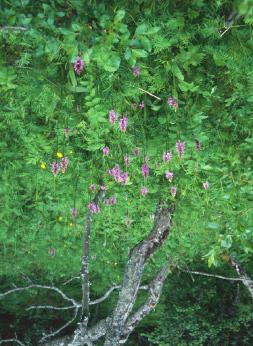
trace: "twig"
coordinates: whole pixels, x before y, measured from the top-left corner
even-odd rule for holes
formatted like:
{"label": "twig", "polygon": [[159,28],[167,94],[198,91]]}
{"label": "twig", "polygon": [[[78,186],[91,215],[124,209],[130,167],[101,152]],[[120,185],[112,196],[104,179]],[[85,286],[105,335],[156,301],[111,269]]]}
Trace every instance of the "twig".
{"label": "twig", "polygon": [[155,95],[139,87],[138,88],[138,89],[147,94],[159,100],[160,102],[162,99]]}
{"label": "twig", "polygon": [[102,297],[97,299],[93,301],[90,301],[89,305],[93,305],[98,304],[102,302],[106,299],[108,298],[108,297],[114,290],[119,289],[123,286],[119,285],[116,285],[118,286],[112,286]]}
{"label": "twig", "polygon": [[63,307],[58,307],[46,305],[39,305],[37,306],[31,306],[26,309],[26,311],[29,311],[33,309],[41,309],[58,310],[67,310],[72,309],[79,308],[82,306],[80,305],[75,306],[75,305]]}
{"label": "twig", "polygon": [[0,31],[10,31],[8,30],[17,31],[27,31],[28,29],[29,28],[18,26],[2,26],[4,27],[0,27]]}
{"label": "twig", "polygon": [[[239,278],[224,277],[224,276],[214,274],[210,274],[202,272],[194,271],[184,270],[179,268],[180,271],[183,272],[191,274],[204,276],[217,278],[225,280],[234,281],[243,281],[243,279]],[[251,281],[252,282],[253,284],[253,281]]]}
{"label": "twig", "polygon": [[21,346],[25,346],[26,345],[17,339],[6,339],[4,340],[0,340],[0,344],[5,343],[11,342],[15,342],[19,345]]}
{"label": "twig", "polygon": [[66,285],[71,282],[77,279],[79,279],[80,281],[81,277],[79,276],[75,276],[77,277],[74,277],[68,280],[61,285]]}
{"label": "twig", "polygon": [[34,284],[24,287],[21,287],[10,290],[4,293],[0,293],[0,298],[2,298],[12,293],[17,292],[28,290],[34,288],[38,288],[52,290],[56,292],[62,296],[62,298],[72,303],[72,305],[77,306],[78,306],[77,302],[73,299],[66,296],[61,290],[56,287],[52,286],[49,286]]}
{"label": "twig", "polygon": [[44,335],[43,338],[41,338],[40,342],[44,342],[47,339],[55,336],[61,332],[61,331],[67,327],[76,319],[78,313],[78,309],[76,306],[75,311],[73,318],[61,327],[54,332],[50,334]]}

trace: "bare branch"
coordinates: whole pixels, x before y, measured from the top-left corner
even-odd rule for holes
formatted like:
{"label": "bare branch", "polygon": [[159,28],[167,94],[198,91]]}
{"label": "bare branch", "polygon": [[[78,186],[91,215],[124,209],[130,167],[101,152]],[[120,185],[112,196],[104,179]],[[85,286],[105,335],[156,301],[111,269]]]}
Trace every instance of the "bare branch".
{"label": "bare branch", "polygon": [[93,301],[90,301],[89,305],[93,305],[98,304],[102,302],[109,297],[109,296],[114,290],[119,289],[123,286],[120,285],[116,285],[118,286],[112,286],[102,297],[97,299]]}
{"label": "bare branch", "polygon": [[25,346],[26,345],[17,339],[6,339],[4,340],[0,340],[0,344],[12,342],[16,342],[17,344],[21,346]]}
{"label": "bare branch", "polygon": [[[217,278],[225,280],[234,281],[243,281],[243,279],[239,278],[227,277],[219,275],[206,273],[202,272],[195,271],[191,271],[187,270],[179,269],[182,273],[183,272],[191,274],[204,276]],[[252,282],[253,284],[253,281],[251,281]]]}
{"label": "bare branch", "polygon": [[75,310],[73,318],[61,327],[54,332],[50,334],[44,335],[43,338],[42,337],[40,341],[41,343],[43,342],[47,339],[51,338],[55,336],[60,333],[60,332],[66,328],[76,319],[78,312],[78,307],[76,307]]}
{"label": "bare branch", "polygon": [[154,227],[148,236],[133,248],[130,252],[124,275],[123,282],[118,301],[113,313],[112,322],[108,330],[106,340],[104,346],[118,345],[127,319],[133,308],[139,288],[145,265],[148,259],[154,252],[157,249],[161,246],[167,237],[171,228],[171,223],[174,206],[170,208],[164,207],[159,203],[155,214]]}
{"label": "bare branch", "polygon": [[82,278],[79,276],[75,276],[77,277],[74,277],[68,280],[61,285],[66,285],[73,281],[78,279],[79,280]]}
{"label": "bare branch", "polygon": [[58,288],[53,286],[49,286],[34,284],[24,287],[19,287],[0,294],[0,298],[2,298],[10,294],[17,292],[19,292],[35,288],[52,290],[53,291],[57,292],[63,299],[68,301],[72,303],[72,305],[77,306],[78,306],[77,302],[74,299],[70,298],[66,295]]}
{"label": "bare branch", "polygon": [[154,309],[158,302],[161,294],[164,283],[168,275],[169,271],[169,265],[162,267],[161,269],[158,273],[157,275],[150,284],[149,287],[149,295],[145,303],[131,316],[129,318],[126,323],[124,333],[121,337],[121,343],[125,343],[127,340],[130,334],[138,323]]}
{"label": "bare branch", "polygon": [[235,259],[235,258],[230,257],[230,258],[229,262],[231,266],[235,269],[239,277],[245,286],[248,290],[252,298],[253,298],[253,282],[250,278],[247,273],[244,272],[240,265]]}
{"label": "bare branch", "polygon": [[72,305],[74,306],[61,307],[57,307],[48,305],[40,305],[36,306],[31,306],[26,309],[26,311],[29,311],[33,309],[41,309],[58,310],[68,310],[77,308],[81,308],[81,305],[76,306]]}

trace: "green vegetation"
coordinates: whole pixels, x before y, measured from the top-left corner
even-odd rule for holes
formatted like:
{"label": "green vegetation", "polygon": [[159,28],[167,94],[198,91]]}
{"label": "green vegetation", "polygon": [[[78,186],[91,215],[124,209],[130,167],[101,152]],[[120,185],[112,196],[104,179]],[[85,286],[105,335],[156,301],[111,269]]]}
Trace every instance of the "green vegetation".
{"label": "green vegetation", "polygon": [[[0,6],[0,134],[0,167],[1,173],[0,196],[0,292],[15,285],[25,285],[30,282],[59,285],[73,296],[80,299],[79,283],[75,282],[65,287],[60,285],[80,272],[83,224],[88,205],[94,197],[89,185],[96,184],[97,189],[103,182],[107,187],[107,197],[116,196],[116,205],[100,205],[101,212],[93,216],[90,269],[92,297],[98,297],[114,283],[120,283],[129,250],[149,232],[153,224],[152,216],[159,199],[176,205],[172,232],[160,251],[154,256],[145,273],[145,281],[169,258],[173,264],[160,303],[152,314],[143,321],[127,344],[132,345],[253,345],[252,299],[242,283],[202,277],[193,277],[179,270],[198,270],[235,278],[236,273],[229,264],[229,258],[233,256],[253,279],[253,228],[253,116],[253,39],[252,35],[253,1],[165,1],[143,0],[133,1],[21,0],[2,0]],[[25,311],[25,307],[53,297],[35,291],[9,297],[0,301],[0,336],[7,338],[16,334],[29,345],[33,345],[44,329],[68,318],[67,314],[43,314],[39,311]],[[107,172],[118,164],[129,175],[126,184],[117,183]],[[126,113],[128,120],[126,132],[120,131],[118,121],[113,126],[108,119],[108,112],[114,109],[120,119]],[[53,174],[51,163],[62,163],[62,157],[68,158],[69,164],[64,173]],[[116,292],[96,313],[105,317],[117,296]],[[73,69],[78,55],[85,62],[80,75]],[[184,155],[179,157],[176,148],[177,141],[185,142]],[[146,160],[150,175],[145,180],[140,169]],[[172,151],[172,159],[164,163],[163,152]],[[170,183],[165,175],[166,170],[174,173],[173,179]],[[144,186],[149,190],[146,196],[141,196],[140,189]],[[171,196],[171,186],[177,187],[176,197]],[[130,155],[130,167],[124,161],[124,155]],[[109,155],[103,155],[103,147],[110,147]],[[167,104],[170,96],[179,105]],[[137,146],[141,150],[138,157],[133,152]],[[71,215],[72,207],[77,209],[77,217]],[[135,77],[133,70],[136,65],[140,70]],[[34,327],[25,329],[32,320]],[[209,188],[202,187],[205,182],[209,183]]]}

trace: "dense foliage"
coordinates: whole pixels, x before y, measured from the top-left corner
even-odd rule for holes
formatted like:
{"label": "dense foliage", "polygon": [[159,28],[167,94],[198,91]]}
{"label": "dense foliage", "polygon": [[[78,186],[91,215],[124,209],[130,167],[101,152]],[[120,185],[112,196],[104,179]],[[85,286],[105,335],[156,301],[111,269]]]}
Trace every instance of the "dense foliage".
{"label": "dense foliage", "polygon": [[[161,1],[144,0],[121,2],[48,0],[43,2],[2,0],[0,6],[0,35],[1,141],[1,202],[0,217],[1,291],[10,286],[12,282],[24,283],[28,277],[34,281],[62,283],[79,272],[83,221],[87,208],[95,193],[90,185],[106,185],[107,198],[116,197],[116,205],[100,205],[100,213],[94,213],[91,243],[91,275],[93,296],[99,295],[114,282],[120,282],[128,252],[152,227],[152,216],[157,202],[161,199],[176,204],[172,234],[146,271],[147,278],[169,257],[173,265],[171,282],[167,284],[161,306],[141,327],[153,343],[160,345],[249,345],[253,342],[251,301],[241,286],[243,299],[233,304],[236,284],[219,282],[201,278],[185,283],[186,277],[177,276],[178,268],[201,268],[216,267],[228,276],[234,276],[227,263],[229,256],[234,255],[249,273],[253,273],[252,261],[253,209],[252,129],[253,75],[252,5],[250,1]],[[18,316],[8,334],[20,329],[19,318],[28,319],[39,318],[39,312],[25,313],[18,306],[38,298],[33,294],[2,302],[2,309]],[[120,165],[122,172],[129,172],[126,181],[120,182],[107,172]],[[113,125],[107,117],[113,109],[117,115],[117,122]],[[223,33],[232,12],[235,20],[231,28]],[[69,164],[59,173],[57,164],[63,166],[63,158],[67,158]],[[124,114],[128,120],[126,131],[121,127]],[[172,152],[171,160],[162,159],[165,152]],[[145,163],[150,170],[146,179],[143,172]],[[179,142],[184,144],[184,153],[180,155]],[[173,172],[173,178],[166,178],[165,171]],[[71,288],[72,294],[79,294],[74,284]],[[76,66],[78,56],[85,66]],[[171,187],[177,187],[176,195],[171,194]],[[102,314],[111,307],[105,304]]]}

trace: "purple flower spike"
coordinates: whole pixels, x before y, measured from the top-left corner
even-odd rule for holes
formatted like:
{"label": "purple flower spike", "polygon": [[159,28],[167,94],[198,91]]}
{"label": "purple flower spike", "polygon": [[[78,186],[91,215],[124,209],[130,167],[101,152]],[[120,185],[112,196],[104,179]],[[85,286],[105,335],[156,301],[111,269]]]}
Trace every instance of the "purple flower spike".
{"label": "purple flower spike", "polygon": [[201,149],[201,144],[199,140],[195,139],[195,147],[196,151],[200,151]]}
{"label": "purple flower spike", "polygon": [[110,152],[109,147],[105,147],[102,149],[103,153],[104,156],[108,156],[109,154],[109,150]]}
{"label": "purple flower spike", "polygon": [[134,66],[133,69],[133,73],[134,77],[138,77],[140,74],[140,67],[136,66]]}
{"label": "purple flower spike", "polygon": [[114,125],[117,119],[117,115],[115,111],[113,110],[112,109],[109,113],[109,120],[112,125]]}
{"label": "purple flower spike", "polygon": [[71,210],[71,214],[72,218],[76,218],[77,216],[77,209],[76,208],[72,208]]}
{"label": "purple flower spike", "polygon": [[178,106],[178,104],[177,100],[173,97],[169,97],[167,101],[168,105],[173,108],[177,108]]}
{"label": "purple flower spike", "polygon": [[209,183],[207,181],[203,183],[203,187],[206,191],[209,187]]}
{"label": "purple flower spike", "polygon": [[116,197],[115,196],[111,196],[109,200],[109,204],[113,206],[114,205],[116,204]]}
{"label": "purple flower spike", "polygon": [[130,164],[130,159],[128,155],[126,154],[124,157],[124,161],[126,166],[129,166]]}
{"label": "purple flower spike", "polygon": [[135,156],[139,156],[140,150],[137,146],[136,149],[135,147],[133,151],[134,155]]}
{"label": "purple flower spike", "polygon": [[145,104],[143,100],[139,105],[139,108],[143,109],[145,106]]}
{"label": "purple flower spike", "polygon": [[172,157],[172,153],[170,152],[164,152],[163,155],[163,161],[166,162],[170,161]]}
{"label": "purple flower spike", "polygon": [[96,185],[95,184],[91,184],[89,187],[90,191],[95,192],[96,190]]}
{"label": "purple flower spike", "polygon": [[65,172],[68,166],[69,162],[69,161],[67,157],[63,157],[61,161],[61,165],[60,163],[62,173],[66,173]]}
{"label": "purple flower spike", "polygon": [[66,138],[68,138],[70,130],[69,128],[64,128],[64,133]]}
{"label": "purple flower spike", "polygon": [[59,169],[60,169],[59,165],[56,161],[53,161],[52,165],[51,163],[51,170],[54,176],[55,176],[59,173]]}
{"label": "purple flower spike", "polygon": [[106,191],[107,189],[106,184],[105,186],[104,184],[100,186],[100,188],[102,191]]}
{"label": "purple flower spike", "polygon": [[128,176],[128,172],[123,172],[125,173],[121,173],[120,180],[123,186],[124,184],[125,186]]}
{"label": "purple flower spike", "polygon": [[147,195],[148,191],[149,190],[145,187],[141,187],[140,192],[143,197],[145,197]]}
{"label": "purple flower spike", "polygon": [[78,56],[77,55],[76,61],[74,63],[74,69],[77,75],[80,75],[84,68],[84,61]]}
{"label": "purple flower spike", "polygon": [[126,132],[128,122],[128,118],[125,116],[123,116],[120,120],[120,131],[122,132]]}
{"label": "purple flower spike", "polygon": [[149,168],[147,164],[145,162],[142,166],[142,173],[145,180],[148,176],[149,174]]}
{"label": "purple flower spike", "polygon": [[87,205],[89,206],[87,206],[91,214],[96,213],[96,214],[100,213],[100,207],[94,202],[92,202]]}
{"label": "purple flower spike", "polygon": [[178,155],[179,159],[182,159],[184,153],[185,147],[185,142],[177,141],[176,144],[176,148]]}
{"label": "purple flower spike", "polygon": [[177,192],[177,188],[174,186],[172,187],[171,188],[171,193],[172,197],[175,197]]}
{"label": "purple flower spike", "polygon": [[169,182],[172,182],[173,177],[173,173],[169,171],[167,171],[166,170],[165,175]]}

